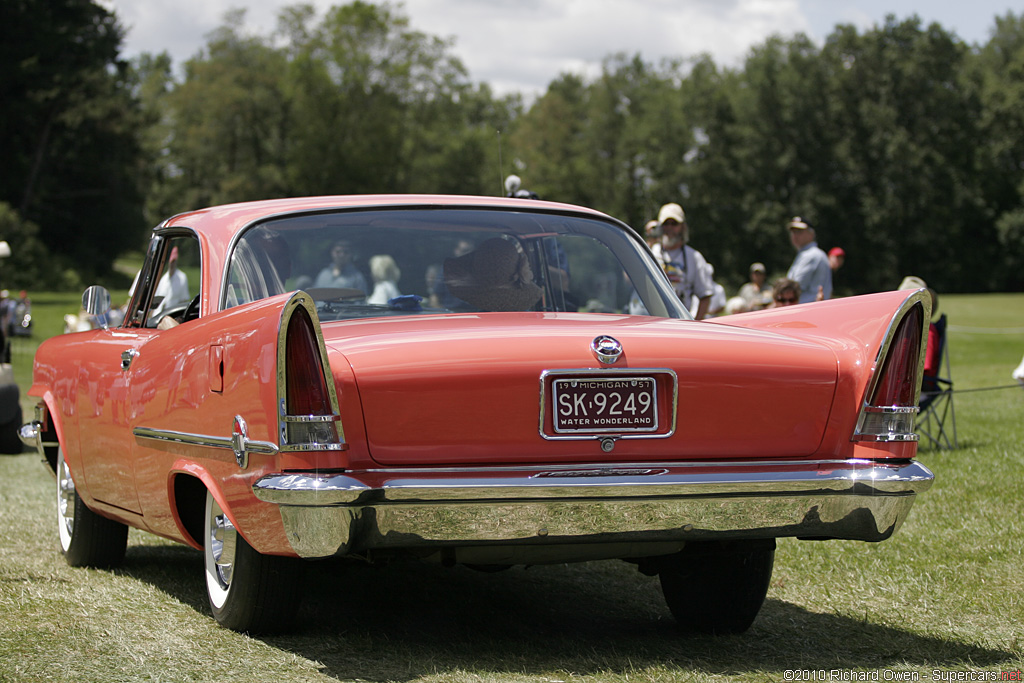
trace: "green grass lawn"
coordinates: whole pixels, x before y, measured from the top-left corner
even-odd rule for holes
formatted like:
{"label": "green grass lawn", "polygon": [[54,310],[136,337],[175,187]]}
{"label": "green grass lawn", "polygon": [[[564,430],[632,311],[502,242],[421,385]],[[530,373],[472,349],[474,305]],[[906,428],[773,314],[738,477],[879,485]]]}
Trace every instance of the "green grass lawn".
{"label": "green grass lawn", "polygon": [[[977,676],[1024,670],[1024,389],[1005,388],[1024,351],[1024,295],[943,296],[939,309],[949,314],[951,360],[959,449],[920,451],[920,459],[936,473],[936,485],[919,499],[905,526],[885,543],[780,541],[768,601],[747,635],[719,638],[680,636],[663,602],[657,582],[616,561],[510,570],[492,574],[409,563],[379,569],[317,564],[307,582],[301,630],[289,636],[250,638],[217,627],[206,607],[201,554],[133,530],[125,564],[115,572],[68,568],[58,552],[53,479],[34,455],[0,456],[0,681],[285,681],[564,682],[857,680],[854,673],[877,680],[982,680]],[[16,374],[24,392],[29,382],[28,364],[39,337],[62,331],[61,316],[78,308],[77,297],[33,296],[37,338],[15,347]]]}

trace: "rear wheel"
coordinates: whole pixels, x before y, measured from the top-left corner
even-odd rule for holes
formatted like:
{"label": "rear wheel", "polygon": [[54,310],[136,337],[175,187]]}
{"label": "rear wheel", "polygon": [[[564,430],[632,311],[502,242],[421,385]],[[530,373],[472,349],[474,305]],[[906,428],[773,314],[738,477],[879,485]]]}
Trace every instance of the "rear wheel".
{"label": "rear wheel", "polygon": [[293,558],[263,555],[254,550],[237,531],[211,493],[207,490],[204,538],[205,572],[208,598],[214,616],[221,625],[236,631],[252,633],[264,633],[288,629],[300,604],[304,566],[302,562]]}
{"label": "rear wheel", "polygon": [[699,633],[718,634],[736,634],[745,632],[754,621],[765,599],[773,569],[775,542],[771,539],[767,541],[689,544],[682,553],[664,559],[659,574],[664,595],[670,610],[682,628]]}
{"label": "rear wheel", "polygon": [[57,458],[57,507],[58,527],[61,549],[69,565],[107,568],[118,565],[123,561],[127,544],[128,526],[103,517],[88,508],[77,493],[76,487],[64,458],[62,450],[58,449]]}

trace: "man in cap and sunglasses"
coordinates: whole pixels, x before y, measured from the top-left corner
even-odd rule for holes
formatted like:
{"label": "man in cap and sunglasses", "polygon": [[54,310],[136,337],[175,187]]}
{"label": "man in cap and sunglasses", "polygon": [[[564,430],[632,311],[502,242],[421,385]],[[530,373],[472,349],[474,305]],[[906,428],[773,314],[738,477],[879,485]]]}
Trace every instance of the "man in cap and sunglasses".
{"label": "man in cap and sunglasses", "polygon": [[[709,266],[702,254],[688,245],[688,227],[682,207],[676,203],[668,203],[661,207],[658,220],[661,231],[660,241],[652,247],[652,252],[662,266],[680,299],[698,321],[703,319],[707,314],[714,287]],[[696,305],[692,303],[696,298]]]}

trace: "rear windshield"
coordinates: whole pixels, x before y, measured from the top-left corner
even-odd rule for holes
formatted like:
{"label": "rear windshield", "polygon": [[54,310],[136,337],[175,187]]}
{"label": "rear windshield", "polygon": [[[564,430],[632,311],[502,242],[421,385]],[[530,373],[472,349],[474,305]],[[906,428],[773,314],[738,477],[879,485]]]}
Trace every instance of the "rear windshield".
{"label": "rear windshield", "polygon": [[647,250],[620,225],[577,215],[531,211],[417,207],[380,210],[345,211],[287,216],[251,226],[236,243],[229,260],[220,308],[228,308],[294,290],[306,290],[315,300],[322,321],[381,316],[470,312],[521,311],[621,313],[689,318]]}

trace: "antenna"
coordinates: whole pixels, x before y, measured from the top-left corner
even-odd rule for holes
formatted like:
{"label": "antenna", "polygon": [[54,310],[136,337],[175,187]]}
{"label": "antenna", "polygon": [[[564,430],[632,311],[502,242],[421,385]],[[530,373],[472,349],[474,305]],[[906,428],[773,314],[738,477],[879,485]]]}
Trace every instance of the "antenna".
{"label": "antenna", "polygon": [[504,179],[502,158],[501,135],[500,129],[496,131],[497,135],[499,168],[499,196],[504,196]]}

